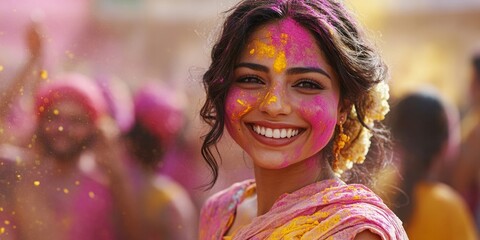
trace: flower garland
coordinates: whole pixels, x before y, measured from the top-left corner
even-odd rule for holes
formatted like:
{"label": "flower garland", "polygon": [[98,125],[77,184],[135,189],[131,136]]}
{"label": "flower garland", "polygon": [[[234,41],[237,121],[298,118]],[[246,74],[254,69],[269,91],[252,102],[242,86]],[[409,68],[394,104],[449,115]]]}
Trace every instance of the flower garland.
{"label": "flower garland", "polygon": [[[338,175],[340,175],[345,171],[352,168],[354,164],[362,164],[364,161],[370,147],[371,143],[370,139],[373,135],[369,129],[364,127],[357,119],[358,117],[355,107],[354,105],[344,125],[345,133],[351,140],[340,152],[337,160],[336,158],[333,171]],[[390,110],[388,102],[389,96],[389,87],[385,82],[381,82],[376,85],[369,91],[365,104],[365,115],[363,121],[369,128],[373,128],[375,121],[381,121]],[[335,142],[338,143],[338,135]]]}

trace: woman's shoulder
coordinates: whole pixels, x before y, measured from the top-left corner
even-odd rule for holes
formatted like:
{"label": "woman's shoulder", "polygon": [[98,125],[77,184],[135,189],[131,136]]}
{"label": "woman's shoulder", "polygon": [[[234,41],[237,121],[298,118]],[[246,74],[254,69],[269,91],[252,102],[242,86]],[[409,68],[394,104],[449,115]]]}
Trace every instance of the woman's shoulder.
{"label": "woman's shoulder", "polygon": [[[373,232],[375,235],[382,236],[382,239],[386,238],[391,239],[407,239],[406,234],[401,222],[398,218],[386,205],[379,196],[367,187],[360,184],[347,184],[338,186],[336,189],[331,189],[329,204],[325,209],[330,210],[328,214],[330,218],[342,223],[343,230],[339,231],[339,235],[343,232],[346,236],[354,236],[368,229],[367,233]],[[332,204],[336,206],[332,208]]]}
{"label": "woman's shoulder", "polygon": [[212,207],[217,207],[227,203],[230,204],[230,202],[239,203],[244,194],[247,189],[255,185],[255,181],[251,179],[250,180],[246,180],[241,182],[238,182],[233,184],[227,188],[216,193],[209,197],[205,203],[203,208]]}
{"label": "woman's shoulder", "polygon": [[232,224],[234,219],[234,215],[238,206],[243,199],[247,191],[255,186],[254,180],[246,180],[234,184],[227,188],[214,194],[206,201],[201,210],[200,215],[200,224],[199,228],[200,232],[200,239],[221,238]]}

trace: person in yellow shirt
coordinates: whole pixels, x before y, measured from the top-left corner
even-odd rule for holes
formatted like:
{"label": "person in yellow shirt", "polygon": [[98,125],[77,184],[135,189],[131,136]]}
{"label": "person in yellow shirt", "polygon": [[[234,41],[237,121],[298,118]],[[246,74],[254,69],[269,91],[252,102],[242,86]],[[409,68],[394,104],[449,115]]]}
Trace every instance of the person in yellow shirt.
{"label": "person in yellow shirt", "polygon": [[435,170],[442,161],[448,148],[449,138],[452,133],[449,128],[449,120],[447,108],[438,95],[427,92],[409,94],[400,100],[393,108],[389,121],[394,142],[395,157],[398,161],[401,175],[403,176],[403,181],[400,185],[401,191],[395,198],[394,211],[404,224],[409,238],[417,240],[428,239],[461,239],[465,240],[477,239],[477,234],[472,216],[460,195],[452,188],[438,181]]}

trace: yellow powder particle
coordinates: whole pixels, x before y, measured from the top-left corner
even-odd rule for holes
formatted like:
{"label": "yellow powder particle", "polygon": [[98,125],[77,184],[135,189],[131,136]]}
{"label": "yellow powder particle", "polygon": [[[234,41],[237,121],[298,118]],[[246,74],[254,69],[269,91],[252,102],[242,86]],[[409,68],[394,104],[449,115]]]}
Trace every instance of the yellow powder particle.
{"label": "yellow powder particle", "polygon": [[249,53],[252,55],[255,53],[255,49],[253,49],[255,48],[251,49]]}
{"label": "yellow powder particle", "polygon": [[0,67],[0,72],[3,71],[4,68],[1,64]]}
{"label": "yellow powder particle", "polygon": [[58,115],[59,114],[59,110],[58,109],[54,109],[53,113],[55,114],[53,115]]}
{"label": "yellow powder particle", "polygon": [[2,227],[0,229],[0,234],[4,234],[5,233],[5,229],[6,228]]}
{"label": "yellow powder particle", "polygon": [[66,195],[67,194],[69,193],[69,190],[66,188],[64,188],[63,191]]}
{"label": "yellow powder particle", "polygon": [[243,106],[246,106],[246,103],[243,101],[239,99],[237,99],[237,103],[238,103]]}
{"label": "yellow powder particle", "polygon": [[88,192],[89,197],[93,199],[95,197],[95,193],[90,191],[89,194]]}
{"label": "yellow powder particle", "polygon": [[287,44],[288,40],[288,34],[284,33],[282,33],[280,37],[281,38],[280,40],[283,46],[285,46]]}
{"label": "yellow powder particle", "polygon": [[6,220],[4,221],[5,225],[9,225],[10,223],[10,221],[8,220]]}
{"label": "yellow powder particle", "polygon": [[48,72],[45,70],[41,70],[40,73],[40,78],[44,80],[48,78]]}
{"label": "yellow powder particle", "polygon": [[40,181],[35,181],[33,182],[35,186],[39,186],[40,185]]}
{"label": "yellow powder particle", "polygon": [[59,126],[58,129],[58,131],[62,132],[64,130],[63,126]]}
{"label": "yellow powder particle", "polygon": [[277,101],[277,97],[269,92],[268,92],[266,96],[265,95],[266,103],[268,104],[275,103]]}

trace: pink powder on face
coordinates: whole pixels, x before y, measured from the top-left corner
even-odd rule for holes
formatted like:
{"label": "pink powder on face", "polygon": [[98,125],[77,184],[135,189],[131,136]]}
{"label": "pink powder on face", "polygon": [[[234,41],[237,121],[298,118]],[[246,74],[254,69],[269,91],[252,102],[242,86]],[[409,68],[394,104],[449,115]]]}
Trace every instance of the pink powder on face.
{"label": "pink powder on face", "polygon": [[291,164],[294,160],[299,158],[303,155],[305,151],[313,150],[317,152],[321,151],[329,142],[333,134],[337,120],[337,109],[338,105],[335,95],[319,95],[309,99],[302,99],[299,103],[295,104],[299,114],[304,121],[308,122],[310,126],[310,136],[311,140],[309,145],[303,145],[296,148],[294,152],[284,153],[284,159],[280,167],[286,167]]}
{"label": "pink powder on face", "polygon": [[[312,40],[311,34],[304,28],[299,24],[292,19],[290,17],[279,22],[277,26],[273,27],[273,25],[270,30],[273,34],[272,35],[272,44],[275,46],[283,46],[284,51],[288,60],[289,60],[290,64],[295,64],[298,62],[304,62],[306,65],[315,66],[317,65],[318,58],[313,51],[307,51],[316,47],[317,47],[316,42]],[[285,37],[281,36],[288,36],[287,41],[284,41]],[[298,53],[303,52],[303,55]]]}
{"label": "pink powder on face", "polygon": [[320,95],[315,97],[311,100],[303,100],[301,104],[299,111],[303,118],[311,124],[311,129],[313,136],[315,140],[314,145],[310,146],[314,149],[318,149],[321,150],[329,141],[334,131],[337,120],[337,110],[338,104],[336,99],[334,95]]}

